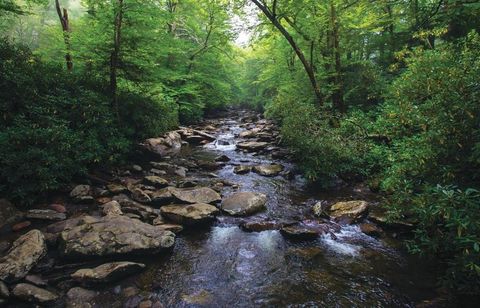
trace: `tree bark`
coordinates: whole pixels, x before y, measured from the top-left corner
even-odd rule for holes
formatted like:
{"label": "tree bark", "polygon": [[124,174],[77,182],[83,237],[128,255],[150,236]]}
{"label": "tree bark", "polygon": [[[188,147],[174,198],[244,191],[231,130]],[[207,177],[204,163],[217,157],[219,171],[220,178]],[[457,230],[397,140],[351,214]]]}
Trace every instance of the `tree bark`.
{"label": "tree bark", "polygon": [[117,0],[117,5],[115,9],[114,28],[114,32],[113,49],[111,53],[110,74],[110,87],[112,98],[112,105],[116,114],[118,120],[119,118],[119,112],[117,87],[117,72],[120,60],[121,34],[122,25],[123,17],[123,0]]}
{"label": "tree bark", "polygon": [[335,109],[342,113],[346,112],[345,111],[345,106],[343,96],[342,68],[341,59],[341,55],[339,47],[339,41],[338,20],[335,6],[333,2],[330,3],[331,19],[331,48],[333,52],[334,74],[332,80],[334,84],[334,90],[332,94],[332,102]]}
{"label": "tree bark", "polygon": [[280,32],[284,37],[292,48],[301,62],[307,74],[311,84],[314,91],[316,101],[318,105],[323,106],[323,95],[321,94],[315,74],[311,64],[309,62],[302,51],[296,43],[294,39],[286,29],[280,22],[277,17],[276,10],[276,1],[273,1],[272,7],[271,11],[263,1],[257,0],[251,0],[264,14],[271,22]]}
{"label": "tree bark", "polygon": [[55,5],[57,13],[59,17],[62,28],[64,40],[66,48],[66,51],[65,58],[68,72],[73,70],[73,62],[71,53],[71,49],[70,36],[71,30],[69,22],[69,16],[67,11],[64,7],[62,12],[62,10],[60,6],[59,0],[55,0]]}

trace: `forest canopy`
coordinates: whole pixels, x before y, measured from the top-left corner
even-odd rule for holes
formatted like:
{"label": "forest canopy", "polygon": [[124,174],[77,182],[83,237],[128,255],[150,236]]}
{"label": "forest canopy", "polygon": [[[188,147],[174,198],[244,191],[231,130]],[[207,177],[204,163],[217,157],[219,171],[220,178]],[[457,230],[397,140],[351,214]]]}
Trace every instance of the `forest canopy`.
{"label": "forest canopy", "polygon": [[392,219],[408,219],[416,223],[415,235],[408,243],[409,251],[442,258],[445,265],[444,284],[455,291],[473,294],[480,291],[480,4],[473,0],[326,0],[237,0],[55,0],[0,0],[0,177],[0,193],[28,206],[52,191],[64,188],[73,178],[85,176],[91,168],[119,164],[133,152],[137,143],[146,138],[158,136],[182,124],[198,123],[205,116],[233,106],[258,110],[281,125],[282,142],[291,149],[306,178],[320,187],[328,188],[340,182],[366,182],[373,191],[381,193]]}

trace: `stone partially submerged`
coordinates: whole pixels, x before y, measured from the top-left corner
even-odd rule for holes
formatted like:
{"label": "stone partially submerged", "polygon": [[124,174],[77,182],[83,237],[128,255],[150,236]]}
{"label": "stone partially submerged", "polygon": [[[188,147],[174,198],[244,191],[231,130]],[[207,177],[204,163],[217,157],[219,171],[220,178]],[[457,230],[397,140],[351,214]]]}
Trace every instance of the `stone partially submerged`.
{"label": "stone partially submerged", "polygon": [[125,216],[107,216],[100,218],[86,216],[79,220],[78,225],[62,232],[59,238],[60,243],[59,247],[61,254],[67,257],[94,257],[111,256],[127,254],[155,254],[170,248],[174,245],[175,237],[174,233],[167,231],[162,231],[153,226]]}
{"label": "stone partially submerged", "polygon": [[237,148],[248,151],[249,152],[255,152],[263,149],[268,146],[268,143],[266,142],[248,141],[250,142],[245,142],[239,143],[237,144]]}
{"label": "stone partially submerged", "polygon": [[368,208],[368,203],[365,201],[349,201],[345,202],[338,202],[333,205],[330,209],[330,216],[334,218],[338,218],[345,217],[355,220],[363,216],[367,212]]}
{"label": "stone partially submerged", "polygon": [[155,138],[151,138],[144,141],[140,146],[145,152],[153,154],[162,157],[179,151],[181,147],[182,143],[181,136],[177,132],[174,131],[166,133],[163,137]]}
{"label": "stone partially submerged", "polygon": [[214,220],[215,216],[219,211],[216,207],[209,204],[201,203],[186,205],[173,205],[163,206],[161,209],[162,216],[164,216],[173,221],[180,224],[187,225],[194,225],[203,224]]}
{"label": "stone partially submerged", "polygon": [[133,274],[137,273],[141,271],[145,268],[144,264],[132,262],[114,262],[110,263],[103,264],[94,268],[82,269],[78,270],[70,276],[75,280],[85,284],[104,283],[108,283],[116,281]]}
{"label": "stone partially submerged", "polygon": [[222,210],[233,216],[245,216],[253,214],[264,209],[267,201],[267,196],[263,194],[259,193],[251,192],[239,192],[233,194],[226,198],[222,202]]}
{"label": "stone partially submerged", "polygon": [[258,165],[253,167],[253,171],[258,174],[264,176],[276,176],[282,172],[284,168],[282,165],[276,164],[271,164],[269,165]]}
{"label": "stone partially submerged", "polygon": [[32,230],[17,239],[13,244],[6,256],[0,259],[0,279],[9,282],[17,281],[25,277],[33,266],[46,254],[47,248],[44,235],[38,230]]}

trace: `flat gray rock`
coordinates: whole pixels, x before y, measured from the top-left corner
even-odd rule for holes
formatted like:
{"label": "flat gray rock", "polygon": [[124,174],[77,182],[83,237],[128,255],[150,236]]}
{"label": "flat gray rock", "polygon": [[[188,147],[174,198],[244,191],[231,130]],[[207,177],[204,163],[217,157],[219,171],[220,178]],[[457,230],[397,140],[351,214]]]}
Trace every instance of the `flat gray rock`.
{"label": "flat gray rock", "polygon": [[233,216],[245,216],[253,214],[260,211],[264,209],[267,201],[267,196],[263,194],[259,193],[251,192],[239,192],[231,195],[226,198],[222,200],[222,210]]}

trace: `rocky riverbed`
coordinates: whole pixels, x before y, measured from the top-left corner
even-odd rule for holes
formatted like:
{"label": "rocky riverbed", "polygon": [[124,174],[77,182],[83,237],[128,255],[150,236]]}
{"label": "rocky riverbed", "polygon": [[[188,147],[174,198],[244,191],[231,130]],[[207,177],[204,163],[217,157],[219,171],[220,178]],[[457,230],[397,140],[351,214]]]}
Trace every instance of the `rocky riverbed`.
{"label": "rocky riverbed", "polygon": [[2,232],[0,236],[0,306],[15,307],[45,306],[60,307],[164,307],[205,306],[210,307],[307,305],[312,306],[414,306],[436,296],[432,277],[426,266],[404,254],[394,236],[407,231],[413,226],[407,222],[387,223],[374,194],[362,185],[342,185],[331,191],[322,191],[308,186],[290,159],[290,153],[282,146],[277,126],[254,113],[246,111],[234,111],[219,118],[211,119],[195,127],[181,127],[160,137],[146,140],[139,145],[137,154],[129,165],[119,169],[98,171],[83,182],[74,184],[70,193],[52,196],[51,203],[39,205],[23,213],[6,200],[1,200],[0,213]]}

